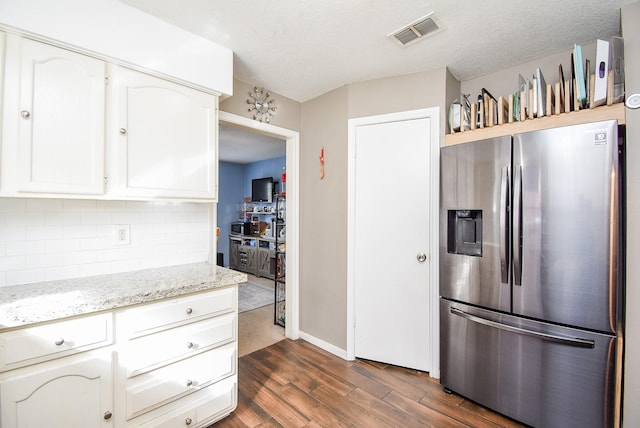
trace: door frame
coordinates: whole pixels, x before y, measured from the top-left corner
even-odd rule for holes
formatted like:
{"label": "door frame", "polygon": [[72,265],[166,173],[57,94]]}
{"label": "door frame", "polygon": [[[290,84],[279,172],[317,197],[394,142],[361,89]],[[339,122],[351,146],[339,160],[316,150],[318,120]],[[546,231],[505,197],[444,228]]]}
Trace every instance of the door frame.
{"label": "door frame", "polygon": [[258,133],[286,140],[286,162],[287,184],[286,189],[287,237],[286,290],[285,298],[287,303],[285,311],[286,320],[285,327],[285,333],[286,337],[294,340],[299,338],[299,151],[299,132],[280,127],[223,111],[219,111],[218,117],[219,123],[226,123],[248,129]]}
{"label": "door frame", "polygon": [[[432,354],[432,369],[429,376],[436,378],[440,378],[439,357],[439,268],[438,264],[439,244],[439,158],[441,142],[440,137],[440,109],[436,107],[349,119],[348,127],[348,211],[347,226],[348,230],[347,245],[347,360],[355,360],[355,262],[356,258],[355,245],[355,194],[356,166],[355,157],[356,131],[359,126],[363,126],[398,121],[428,118],[431,122],[431,134],[429,135],[431,176],[429,189],[430,219],[429,227],[430,237],[429,249],[430,275],[429,305],[431,310],[430,347]],[[393,225],[389,229],[393,234]]]}

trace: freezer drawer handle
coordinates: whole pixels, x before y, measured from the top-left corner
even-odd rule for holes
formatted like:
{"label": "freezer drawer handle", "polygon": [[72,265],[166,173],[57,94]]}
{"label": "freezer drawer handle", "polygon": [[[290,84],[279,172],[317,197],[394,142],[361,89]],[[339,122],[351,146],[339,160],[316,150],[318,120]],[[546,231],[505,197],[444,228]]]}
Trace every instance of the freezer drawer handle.
{"label": "freezer drawer handle", "polygon": [[504,324],[475,315],[473,315],[453,307],[449,310],[453,314],[474,322],[507,331],[539,338],[543,340],[561,343],[573,346],[585,348],[595,348],[595,342],[591,340],[576,338],[570,338],[533,331],[525,329]]}

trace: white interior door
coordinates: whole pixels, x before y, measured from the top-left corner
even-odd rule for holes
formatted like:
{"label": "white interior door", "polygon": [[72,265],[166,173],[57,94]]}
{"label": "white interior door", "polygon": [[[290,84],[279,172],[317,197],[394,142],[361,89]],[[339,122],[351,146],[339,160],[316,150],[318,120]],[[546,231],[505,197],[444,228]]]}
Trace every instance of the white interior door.
{"label": "white interior door", "polygon": [[430,273],[430,145],[432,118],[422,117],[358,125],[355,129],[354,248],[354,321],[355,325],[354,344],[355,357],[364,358],[430,372],[432,366],[430,334],[431,330]]}

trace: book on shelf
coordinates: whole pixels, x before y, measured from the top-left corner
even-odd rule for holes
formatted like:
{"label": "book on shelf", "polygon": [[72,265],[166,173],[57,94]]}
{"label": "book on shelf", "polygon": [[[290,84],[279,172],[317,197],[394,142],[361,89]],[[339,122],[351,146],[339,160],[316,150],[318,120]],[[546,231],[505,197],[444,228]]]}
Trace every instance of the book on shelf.
{"label": "book on shelf", "polygon": [[581,45],[575,44],[574,45],[573,53],[574,57],[574,69],[575,75],[576,89],[577,93],[575,98],[578,102],[580,104],[580,108],[584,108],[586,105],[587,96],[586,95],[585,74],[584,69]]}
{"label": "book on shelf", "polygon": [[497,109],[496,105],[497,101],[486,88],[482,88],[481,92],[484,109],[484,117],[485,121],[484,125],[489,127],[494,126],[497,115],[496,113]]}
{"label": "book on shelf", "polygon": [[623,102],[625,94],[624,63],[624,49],[623,38],[615,36],[610,39],[610,54],[609,67],[612,72],[612,81],[611,102],[606,102],[609,104]]}
{"label": "book on shelf", "polygon": [[[520,73],[518,76],[518,81],[519,91],[522,95],[523,92],[525,95],[529,93],[529,83]],[[528,95],[521,97],[521,102],[524,113],[521,116],[520,120],[524,119],[528,113],[529,109]]]}
{"label": "book on shelf", "polygon": [[584,104],[583,102],[583,107],[586,108],[590,107],[591,103],[592,89],[590,84],[591,80],[591,67],[589,59],[585,59],[585,66],[584,70],[585,76],[586,100]]}
{"label": "book on shelf", "polygon": [[610,42],[598,39],[596,42],[596,57],[594,77],[594,88],[592,92],[592,106],[594,107],[607,103],[607,96],[609,69],[609,59],[610,55],[609,50],[609,43]]}
{"label": "book on shelf", "polygon": [[449,112],[449,125],[451,133],[457,132],[462,130],[461,127],[461,113],[462,107],[460,103],[456,100],[450,105]]}
{"label": "book on shelf", "polygon": [[537,92],[536,102],[537,104],[537,117],[544,117],[547,110],[546,104],[547,102],[547,84],[541,69],[537,67],[535,80],[536,82],[537,88],[536,92]]}
{"label": "book on shelf", "polygon": [[[559,109],[561,113],[565,111],[564,107],[565,103],[565,84],[564,71],[562,65],[563,64],[559,64],[558,71],[559,75],[558,86],[559,86],[556,90],[556,94],[559,98]],[[560,112],[556,112],[557,115]]]}

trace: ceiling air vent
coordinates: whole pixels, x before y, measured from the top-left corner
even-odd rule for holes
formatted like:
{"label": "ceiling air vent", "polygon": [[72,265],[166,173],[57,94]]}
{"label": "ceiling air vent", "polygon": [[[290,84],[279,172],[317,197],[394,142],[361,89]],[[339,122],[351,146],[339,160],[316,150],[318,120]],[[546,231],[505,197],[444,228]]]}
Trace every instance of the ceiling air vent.
{"label": "ceiling air vent", "polygon": [[420,18],[412,23],[403,27],[396,31],[387,36],[400,45],[403,46],[413,43],[426,37],[427,36],[432,35],[441,30],[440,22],[433,12],[421,18]]}

